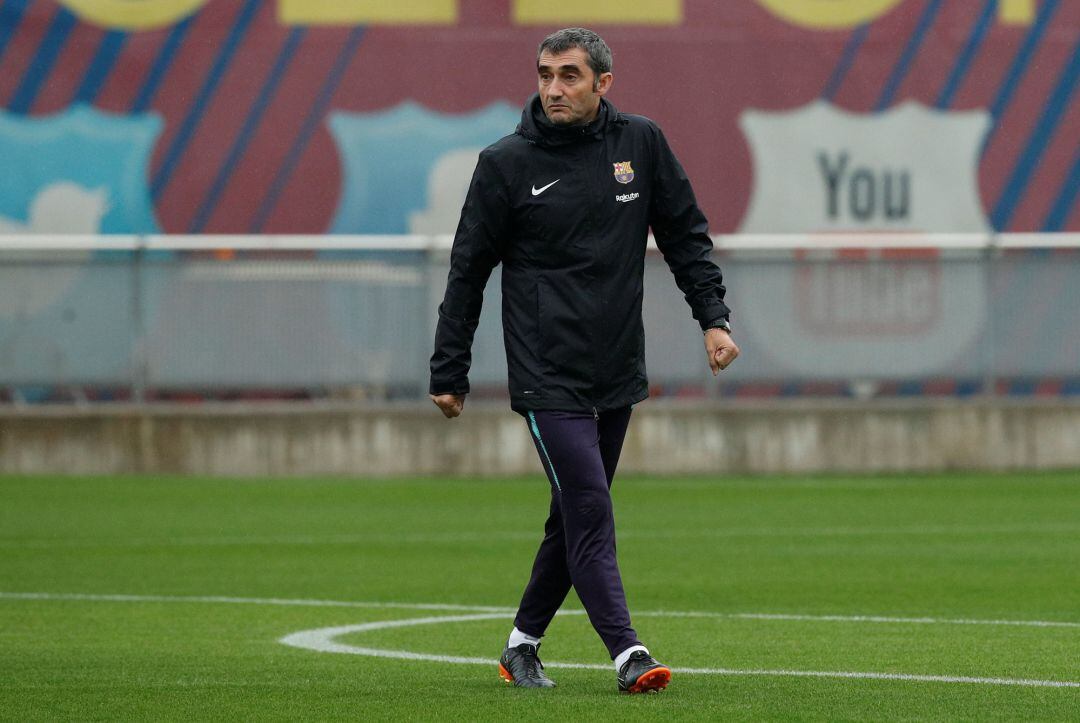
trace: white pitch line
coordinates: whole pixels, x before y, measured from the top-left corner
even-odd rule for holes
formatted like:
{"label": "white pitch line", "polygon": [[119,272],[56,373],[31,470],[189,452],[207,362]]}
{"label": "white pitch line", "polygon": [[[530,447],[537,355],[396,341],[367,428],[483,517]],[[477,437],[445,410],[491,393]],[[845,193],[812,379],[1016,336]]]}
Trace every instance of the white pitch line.
{"label": "white pitch line", "polygon": [[[517,609],[512,607],[453,604],[361,601],[343,601],[307,599],[259,598],[224,596],[186,596],[23,592],[0,592],[0,599],[74,601],[203,603],[311,607],[422,610],[457,612],[470,612],[513,613]],[[658,611],[634,611],[633,617],[650,617],[698,618],[777,621],[874,623],[881,624],[921,624],[1011,626],[1047,628],[1080,628],[1080,622],[1062,621],[914,617],[859,615],[822,615],[771,613],[727,613],[711,611]],[[584,615],[582,610],[560,611],[560,615]]]}
{"label": "white pitch line", "polygon": [[480,611],[506,613],[513,613],[515,609],[506,607],[421,603],[345,601],[302,599],[256,598],[221,596],[175,596],[153,595],[101,594],[19,592],[0,592],[0,599],[33,600],[119,602],[154,602],[236,604],[282,606],[422,610],[445,611]]}
{"label": "white pitch line", "polygon": [[636,613],[634,614],[674,617],[701,618],[711,618],[718,617],[734,619],[776,621],[847,622],[862,623],[975,625],[1040,627],[1055,628],[1080,628],[1080,622],[1024,620],[948,618],[879,616],[863,615],[846,616],[842,615],[819,615],[768,613],[726,613],[682,611]]}
{"label": "white pitch line", "polygon": [[[353,646],[336,642],[334,638],[346,634],[418,625],[501,619],[513,614],[514,608],[447,604],[232,597],[226,596],[184,596],[19,592],[0,592],[0,599],[19,600],[198,603],[288,606],[455,611],[482,611],[473,615],[441,616],[383,621],[303,631],[283,637],[280,642],[295,647],[327,652],[456,664],[492,664],[490,659],[420,653]],[[674,672],[694,675],[769,676],[863,679],[1064,688],[1080,688],[1080,682],[962,676],[846,671],[749,670],[718,668],[676,668]],[[1069,622],[920,618],[900,618],[876,616],[827,616],[679,611],[652,611],[635,613],[644,616],[843,622],[1012,625],[1046,627],[1080,627],[1080,623]],[[551,662],[548,667],[596,670],[610,670],[610,665],[558,662]],[[568,610],[559,615],[584,615],[584,610]]]}
{"label": "white pitch line", "polygon": [[[492,665],[493,659],[420,653],[409,651],[362,647],[338,642],[334,639],[342,635],[427,624],[442,624],[499,619],[506,615],[498,613],[485,613],[472,615],[438,616],[376,622],[301,631],[282,637],[279,642],[294,647],[322,652],[360,655],[364,656],[455,664]],[[672,672],[694,675],[760,676],[860,679],[917,682],[1059,688],[1080,688],[1080,682],[1071,681],[944,675],[850,671],[825,671],[672,667]],[[611,671],[611,665],[576,663],[548,662],[545,667]]]}
{"label": "white pitch line", "polygon": [[710,674],[736,676],[771,676],[860,679],[899,681],[955,683],[1031,687],[1068,688],[1080,688],[1080,682],[1070,681],[964,676],[846,671],[759,670],[709,669],[711,668],[691,669],[672,668],[674,672],[694,674]]}

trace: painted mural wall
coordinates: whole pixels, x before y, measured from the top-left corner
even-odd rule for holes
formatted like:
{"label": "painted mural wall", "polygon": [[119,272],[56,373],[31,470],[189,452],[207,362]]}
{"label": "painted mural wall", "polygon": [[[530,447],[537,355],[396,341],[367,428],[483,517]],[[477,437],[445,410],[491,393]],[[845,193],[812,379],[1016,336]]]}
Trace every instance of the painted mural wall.
{"label": "painted mural wall", "polygon": [[0,0],[0,233],[451,233],[478,150],[514,129],[523,102],[534,90],[535,45],[550,30],[579,23],[597,29],[613,47],[615,84],[609,97],[618,108],[657,119],[686,167],[715,232],[1080,230],[1080,2],[1066,0],[469,0]]}

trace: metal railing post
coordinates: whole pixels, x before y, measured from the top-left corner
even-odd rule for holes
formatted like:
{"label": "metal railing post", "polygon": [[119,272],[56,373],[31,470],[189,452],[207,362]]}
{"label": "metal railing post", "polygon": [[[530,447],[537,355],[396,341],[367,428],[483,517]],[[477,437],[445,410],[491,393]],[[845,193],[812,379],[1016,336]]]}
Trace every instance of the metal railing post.
{"label": "metal railing post", "polygon": [[997,325],[992,317],[994,300],[993,295],[994,273],[994,266],[997,261],[999,243],[997,231],[991,231],[987,236],[982,256],[983,260],[983,281],[985,288],[985,296],[987,307],[987,314],[984,329],[982,364],[983,368],[983,385],[982,396],[992,398],[997,396],[997,376],[994,369],[994,360]]}
{"label": "metal railing post", "polygon": [[146,237],[140,234],[136,238],[132,266],[132,287],[131,302],[133,347],[132,356],[132,398],[135,403],[140,405],[145,404],[148,378],[146,333],[144,313],[145,303],[143,297],[144,293],[143,280],[145,257]]}

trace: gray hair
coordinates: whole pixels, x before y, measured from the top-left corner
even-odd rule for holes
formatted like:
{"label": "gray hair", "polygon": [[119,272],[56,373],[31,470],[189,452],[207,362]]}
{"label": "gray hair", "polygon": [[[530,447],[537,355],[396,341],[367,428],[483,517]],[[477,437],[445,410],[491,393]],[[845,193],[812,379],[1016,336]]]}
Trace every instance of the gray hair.
{"label": "gray hair", "polygon": [[599,76],[603,73],[611,72],[612,66],[612,54],[610,48],[598,34],[585,28],[573,27],[556,31],[545,38],[540,44],[537,54],[537,64],[541,54],[546,50],[553,54],[558,54],[574,48],[581,48],[586,52],[588,64],[595,74],[594,86],[599,82]]}

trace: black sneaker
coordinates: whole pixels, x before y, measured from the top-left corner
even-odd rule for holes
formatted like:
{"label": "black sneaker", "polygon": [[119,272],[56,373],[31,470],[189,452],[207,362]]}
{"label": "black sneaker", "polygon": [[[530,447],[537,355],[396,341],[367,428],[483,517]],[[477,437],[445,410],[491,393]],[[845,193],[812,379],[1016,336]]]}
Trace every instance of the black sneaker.
{"label": "black sneaker", "polygon": [[661,691],[667,686],[671,678],[671,670],[651,657],[648,653],[642,650],[632,652],[626,663],[620,668],[617,678],[620,691],[628,693],[648,693]]}
{"label": "black sneaker", "polygon": [[523,642],[514,648],[505,648],[499,662],[499,673],[505,682],[513,684],[518,687],[537,688],[548,688],[555,687],[555,682],[548,678],[543,671],[543,666],[537,654],[537,647]]}

